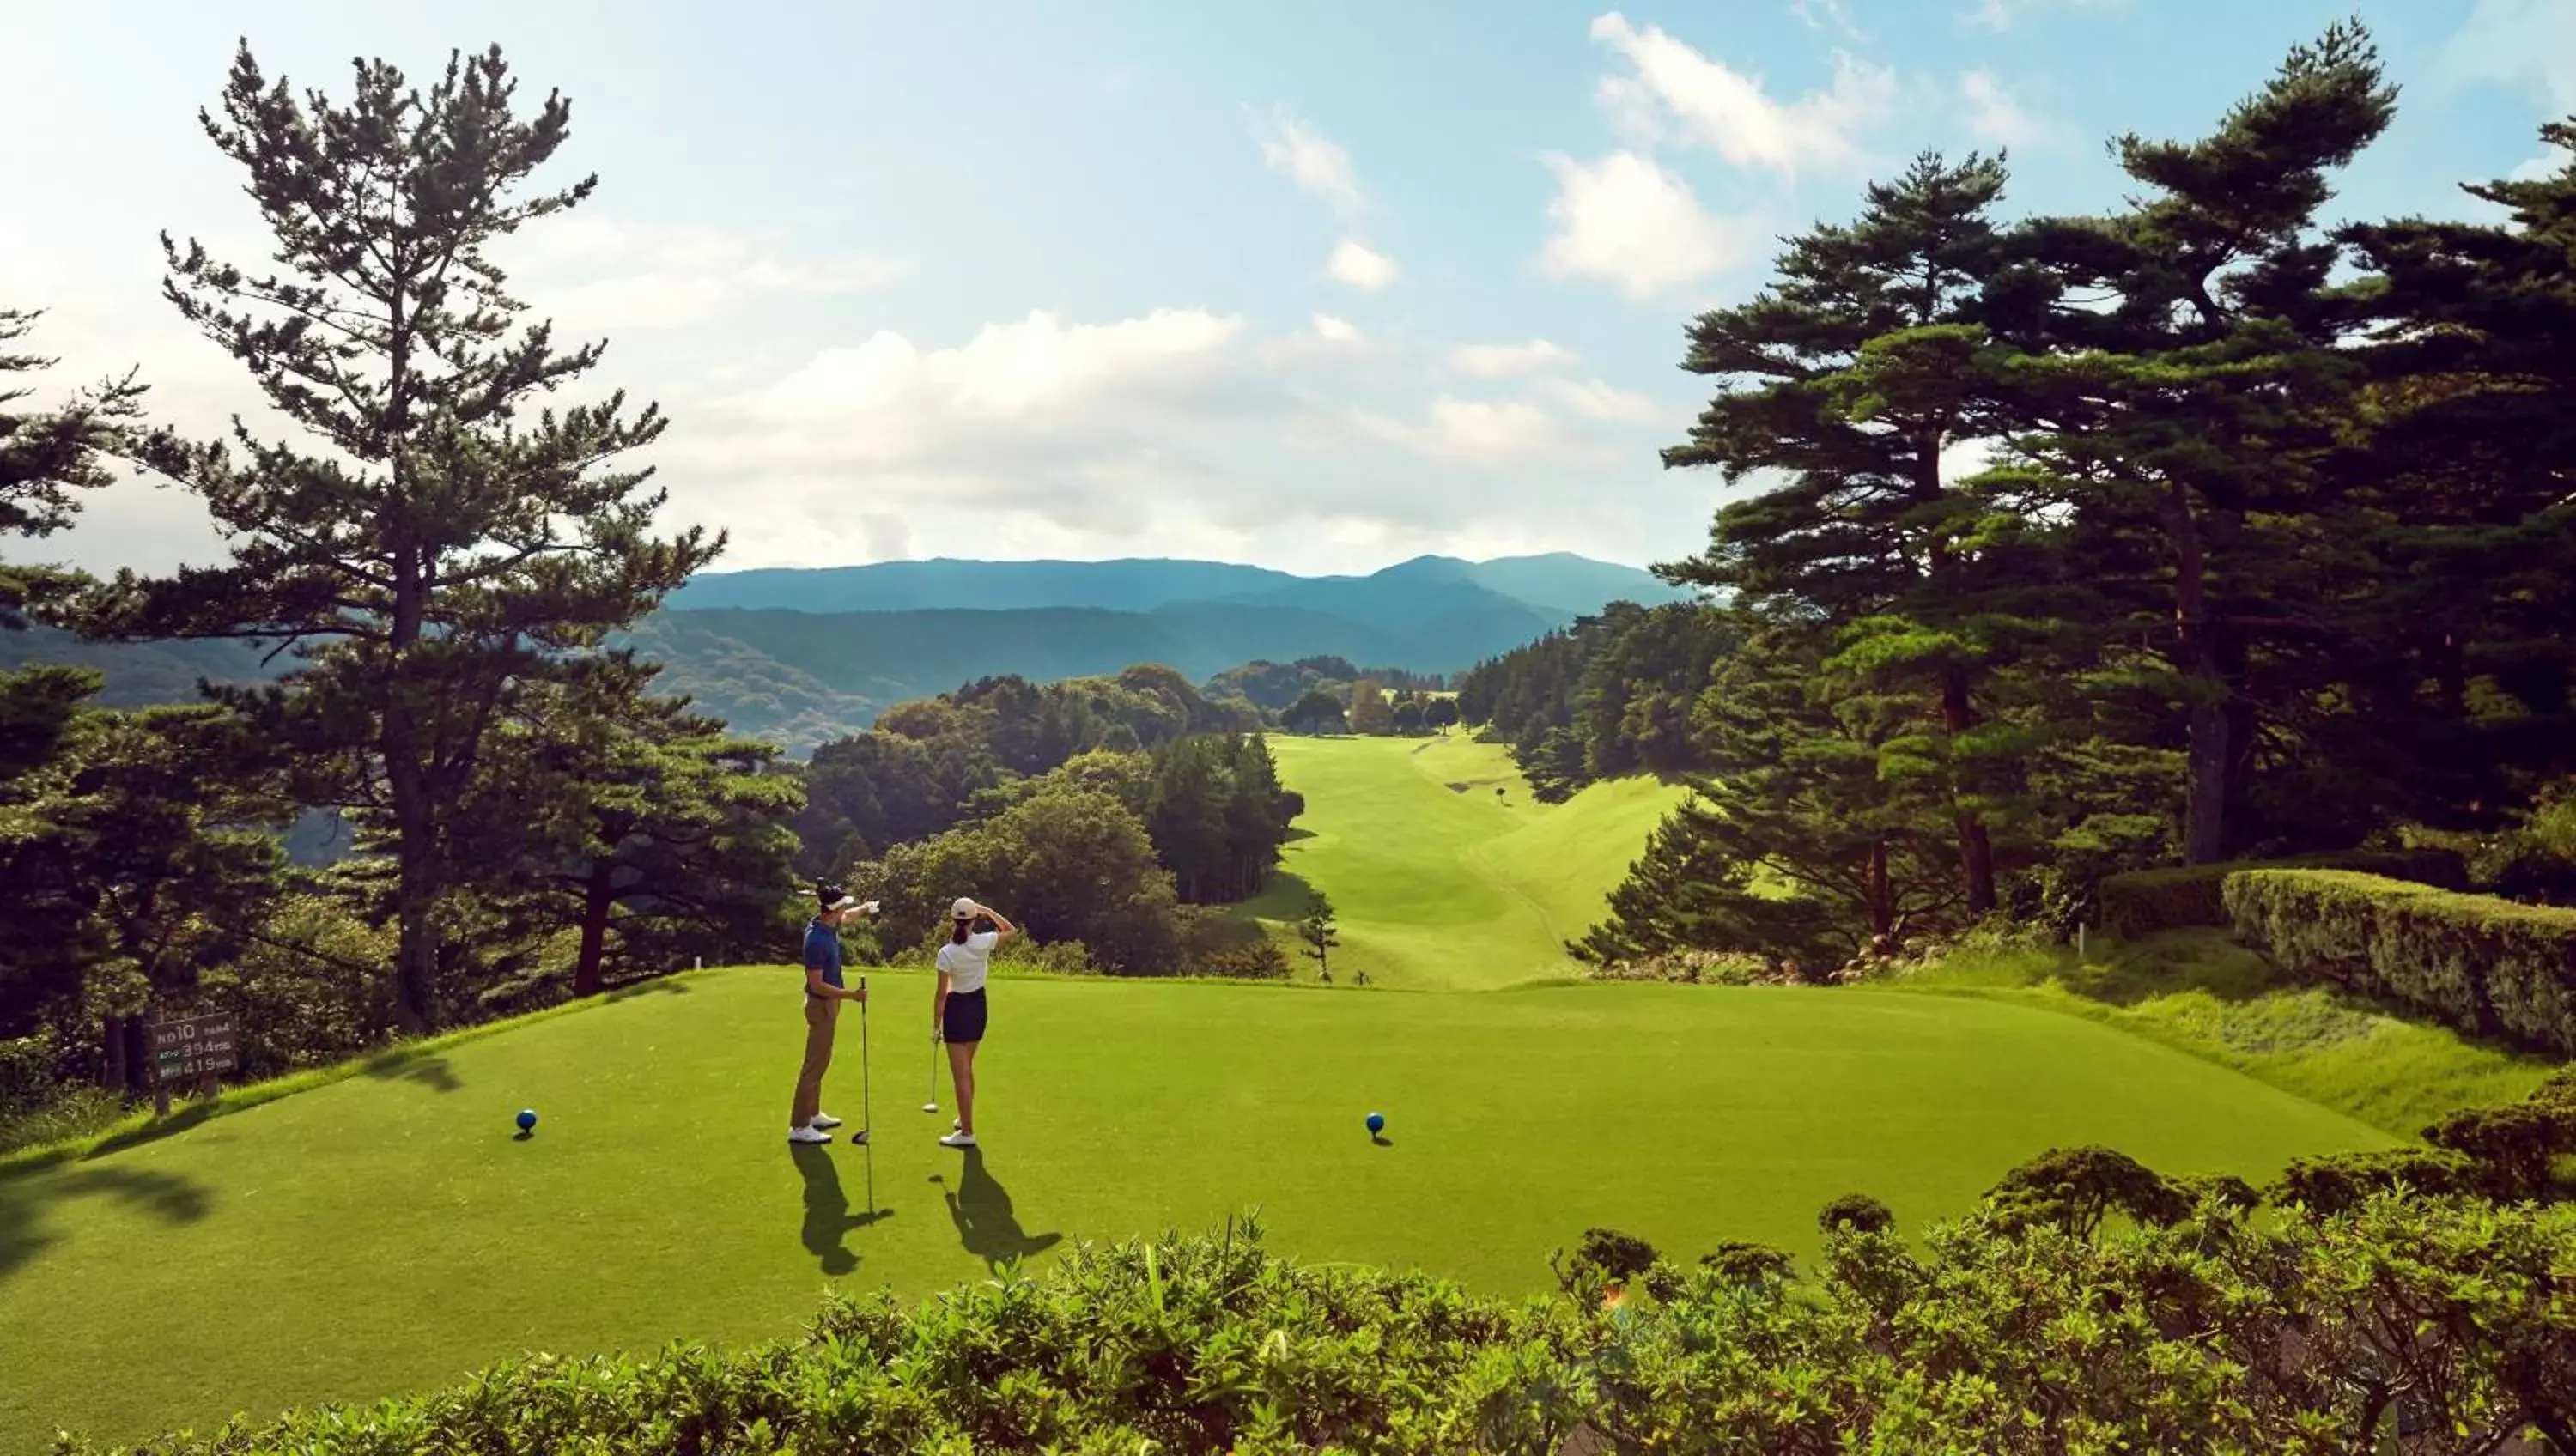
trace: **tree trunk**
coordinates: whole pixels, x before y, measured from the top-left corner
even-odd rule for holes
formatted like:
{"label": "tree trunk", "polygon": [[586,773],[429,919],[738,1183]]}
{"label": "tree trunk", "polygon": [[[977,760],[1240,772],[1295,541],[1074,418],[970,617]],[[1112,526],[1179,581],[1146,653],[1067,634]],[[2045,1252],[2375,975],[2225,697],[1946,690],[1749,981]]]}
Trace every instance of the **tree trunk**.
{"label": "tree trunk", "polygon": [[2187,794],[2184,858],[2193,865],[2220,862],[2225,857],[2228,772],[2231,760],[2231,690],[2219,668],[2216,633],[2207,602],[2206,552],[2186,485],[2171,481],[2160,514],[2174,553],[2175,666],[2201,690],[2205,700],[2193,702],[2188,713]]}
{"label": "tree trunk", "polygon": [[579,953],[573,989],[575,998],[597,995],[603,988],[604,940],[614,900],[613,868],[606,860],[594,862],[586,887]]}
{"label": "tree trunk", "polygon": [[[1956,809],[1957,834],[1969,915],[1981,917],[1993,912],[1999,905],[1990,836],[1978,813],[1962,805]],[[1950,663],[1941,672],[1942,707],[1945,729],[1953,742],[1977,724],[1977,717],[1970,697],[1966,669]]]}
{"label": "tree trunk", "polygon": [[1866,873],[1867,910],[1873,937],[1893,935],[1895,928],[1895,906],[1889,880],[1888,853],[1886,842],[1883,838],[1874,842],[1870,849]]}

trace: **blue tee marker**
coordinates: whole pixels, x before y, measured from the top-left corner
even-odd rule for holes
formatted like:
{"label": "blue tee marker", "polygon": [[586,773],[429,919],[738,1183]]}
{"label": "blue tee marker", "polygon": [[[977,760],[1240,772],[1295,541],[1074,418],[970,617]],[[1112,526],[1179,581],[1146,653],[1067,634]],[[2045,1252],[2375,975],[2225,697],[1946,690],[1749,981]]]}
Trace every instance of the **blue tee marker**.
{"label": "blue tee marker", "polygon": [[518,1128],[524,1132],[532,1131],[537,1121],[537,1113],[532,1109],[523,1109],[517,1115],[515,1121]]}
{"label": "blue tee marker", "polygon": [[1373,1136],[1382,1133],[1385,1126],[1386,1120],[1383,1114],[1378,1112],[1370,1112],[1366,1118],[1366,1127]]}

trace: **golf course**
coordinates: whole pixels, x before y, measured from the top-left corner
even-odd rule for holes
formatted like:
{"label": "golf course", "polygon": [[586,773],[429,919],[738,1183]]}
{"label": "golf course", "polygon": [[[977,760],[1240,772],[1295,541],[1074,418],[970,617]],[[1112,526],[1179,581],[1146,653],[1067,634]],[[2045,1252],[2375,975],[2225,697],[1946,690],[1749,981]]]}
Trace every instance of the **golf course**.
{"label": "golf course", "polygon": [[1332,960],[1336,981],[1364,971],[1373,986],[1478,991],[1569,974],[1564,944],[1589,928],[1656,823],[1684,792],[1645,777],[1593,785],[1563,804],[1538,803],[1503,748],[1458,734],[1423,740],[1281,738],[1272,743],[1287,783],[1306,797],[1307,809],[1269,890],[1246,908],[1286,936],[1311,887],[1324,888],[1336,909],[1340,944]]}
{"label": "golf course", "polygon": [[249,1412],[417,1392],[519,1352],[649,1349],[679,1338],[744,1342],[792,1330],[831,1286],[920,1294],[1075,1241],[1207,1226],[1257,1207],[1281,1250],[1303,1259],[1426,1268],[1495,1294],[1541,1290],[1551,1254],[1591,1225],[1613,1224],[1681,1253],[1744,1237],[1811,1251],[1817,1207],[1845,1191],[1876,1194],[1909,1226],[1961,1210],[2004,1169],[2051,1146],[2104,1142],[2171,1173],[2226,1170],[2263,1178],[2297,1155],[2388,1145],[2389,1135],[2183,1051],[2036,1005],[1899,991],[1568,984],[1556,941],[1581,929],[1672,791],[1630,783],[1539,806],[1497,751],[1467,742],[1283,742],[1279,759],[1309,810],[1283,876],[1333,896],[1351,964],[1370,966],[1373,988],[1262,985],[999,975],[974,1153],[935,1146],[950,1117],[920,1110],[930,1077],[927,975],[872,970],[865,1085],[857,1025],[846,1025],[825,1105],[857,1127],[872,1111],[874,1145],[789,1148],[778,1137],[800,1041],[796,972],[775,966],[714,970],[380,1060],[352,1076],[107,1152],[0,1177],[0,1452],[38,1451],[58,1424],[124,1440]]}

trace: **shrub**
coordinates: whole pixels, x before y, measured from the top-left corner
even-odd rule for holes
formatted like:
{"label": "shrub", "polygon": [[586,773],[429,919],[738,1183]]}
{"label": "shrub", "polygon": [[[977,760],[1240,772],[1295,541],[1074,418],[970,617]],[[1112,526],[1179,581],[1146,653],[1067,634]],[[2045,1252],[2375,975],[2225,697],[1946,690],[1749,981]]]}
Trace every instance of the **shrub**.
{"label": "shrub", "polygon": [[1841,1196],[1828,1203],[1819,1216],[1819,1229],[1828,1233],[1843,1230],[1874,1234],[1886,1232],[1894,1228],[1894,1215],[1884,1204],[1869,1195],[1855,1193]]}
{"label": "shrub", "polygon": [[2103,1146],[2051,1149],[2008,1173],[1986,1196],[1986,1211],[1998,1227],[2012,1232],[2047,1226],[2079,1239],[2091,1238],[2114,1211],[2145,1223],[2173,1223],[2188,1215],[2192,1207],[2181,1189],[2128,1156]]}
{"label": "shrub", "polygon": [[2398,1190],[2431,1197],[2471,1190],[2481,1181],[2469,1159],[2449,1150],[2403,1147],[2372,1151],[2295,1159],[2270,1191],[2271,1202],[2283,1206],[2296,1206],[2316,1215],[2330,1216],[2345,1213],[2382,1194]]}
{"label": "shrub", "polygon": [[1765,1284],[1788,1279],[1794,1269],[1791,1256],[1777,1247],[1754,1241],[1728,1240],[1700,1259],[1700,1264],[1725,1282],[1733,1284]]}
{"label": "shrub", "polygon": [[2231,922],[2224,900],[2224,884],[2233,876],[2249,870],[2280,868],[2342,869],[2461,891],[2470,883],[2462,856],[2448,849],[2422,848],[2397,851],[2353,851],[2264,862],[2247,861],[2146,870],[2105,877],[2098,885],[2097,898],[2104,931],[2122,940],[2133,940],[2162,931],[2192,927],[2225,927]]}
{"label": "shrub", "polygon": [[[1072,1249],[1034,1278],[1005,1273],[902,1308],[887,1293],[831,1301],[803,1336],[743,1350],[682,1346],[645,1356],[532,1357],[446,1391],[367,1408],[313,1411],[150,1445],[160,1456],[401,1456],[648,1452],[759,1456],[785,1451],[1030,1453],[1429,1453],[1967,1451],[2013,1456],[2119,1451],[2374,1451],[2399,1387],[2449,1451],[2494,1451],[2534,1424],[2566,1446],[2576,1414],[2576,1281],[2576,1210],[2383,1197],[2331,1218],[2119,1229],[2089,1243],[2047,1226],[2009,1235],[1980,1220],[1931,1229],[1918,1256],[1891,1234],[1838,1236],[1803,1280],[1764,1256],[1652,1279],[1665,1292],[1609,1310],[1595,1300],[1503,1304],[1418,1274],[1296,1266],[1264,1250],[1257,1229]],[[1632,1267],[1635,1240],[1586,1238]],[[98,1448],[67,1439],[63,1456],[94,1456]]]}
{"label": "shrub", "polygon": [[2565,1055],[2576,1054],[2576,911],[2529,906],[2346,871],[2268,870],[2235,874],[2226,881],[2225,902],[2238,935],[2290,973],[2325,980],[2357,993],[2419,1010],[2459,1030]]}
{"label": "shrub", "polygon": [[1551,1258],[1560,1284],[1570,1292],[1582,1287],[1592,1277],[1619,1285],[1643,1275],[1657,1263],[1660,1255],[1648,1241],[1614,1230],[1596,1227],[1586,1230],[1571,1258]]}
{"label": "shrub", "polygon": [[2424,1130],[2425,1141],[2470,1159],[2482,1174],[2480,1191],[2493,1198],[2508,1200],[2539,1198],[2550,1193],[2555,1158],[2576,1149],[2576,1112],[2536,1099],[2497,1106],[2461,1109]]}

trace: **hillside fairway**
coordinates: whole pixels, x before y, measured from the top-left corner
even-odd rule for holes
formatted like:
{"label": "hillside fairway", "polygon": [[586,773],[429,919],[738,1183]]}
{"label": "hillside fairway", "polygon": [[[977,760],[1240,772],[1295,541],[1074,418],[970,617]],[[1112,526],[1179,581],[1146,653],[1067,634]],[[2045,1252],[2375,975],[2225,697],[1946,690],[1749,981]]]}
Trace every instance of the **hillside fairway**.
{"label": "hillside fairway", "polygon": [[[1846,1190],[1877,1194],[1911,1227],[1963,1208],[2010,1165],[2053,1145],[2106,1142],[2171,1173],[2223,1169],[2262,1179],[2295,1155],[2388,1144],[2385,1135],[2201,1060],[2081,1019],[1987,1000],[1881,991],[1570,985],[1473,995],[1387,995],[1203,983],[998,979],[984,1075],[986,1149],[974,1161],[933,1145],[951,1116],[918,1111],[929,1066],[927,978],[872,971],[876,1207],[868,1220],[866,1155],[846,1143],[791,1153],[782,1126],[802,1033],[793,971],[720,971],[491,1035],[94,1159],[0,1179],[0,1453],[41,1450],[57,1422],[117,1439],[301,1403],[420,1391],[526,1351],[647,1350],[674,1338],[743,1342],[791,1332],[830,1286],[918,1293],[985,1274],[989,1260],[1073,1240],[1206,1227],[1257,1205],[1284,1253],[1427,1268],[1497,1293],[1544,1288],[1548,1253],[1597,1223],[1640,1233],[1685,1260],[1730,1237],[1812,1250],[1816,1209]],[[859,1120],[859,1035],[850,1021],[826,1106]],[[534,1137],[516,1141],[510,1117],[524,1105],[541,1113]],[[1372,1109],[1391,1119],[1381,1146],[1362,1127]]]}
{"label": "hillside fairway", "polygon": [[[1682,790],[1643,777],[1592,786],[1562,805],[1539,804],[1503,749],[1456,734],[1427,739],[1277,737],[1271,740],[1285,784],[1307,800],[1298,838],[1285,847],[1282,876],[1248,909],[1285,937],[1311,886],[1324,890],[1336,907],[1341,945],[1332,962],[1337,984],[1364,970],[1376,985],[1421,989],[1486,989],[1567,975],[1576,970],[1562,948],[1602,918],[1608,897]],[[1315,963],[1301,959],[1297,975],[1312,979]]]}

